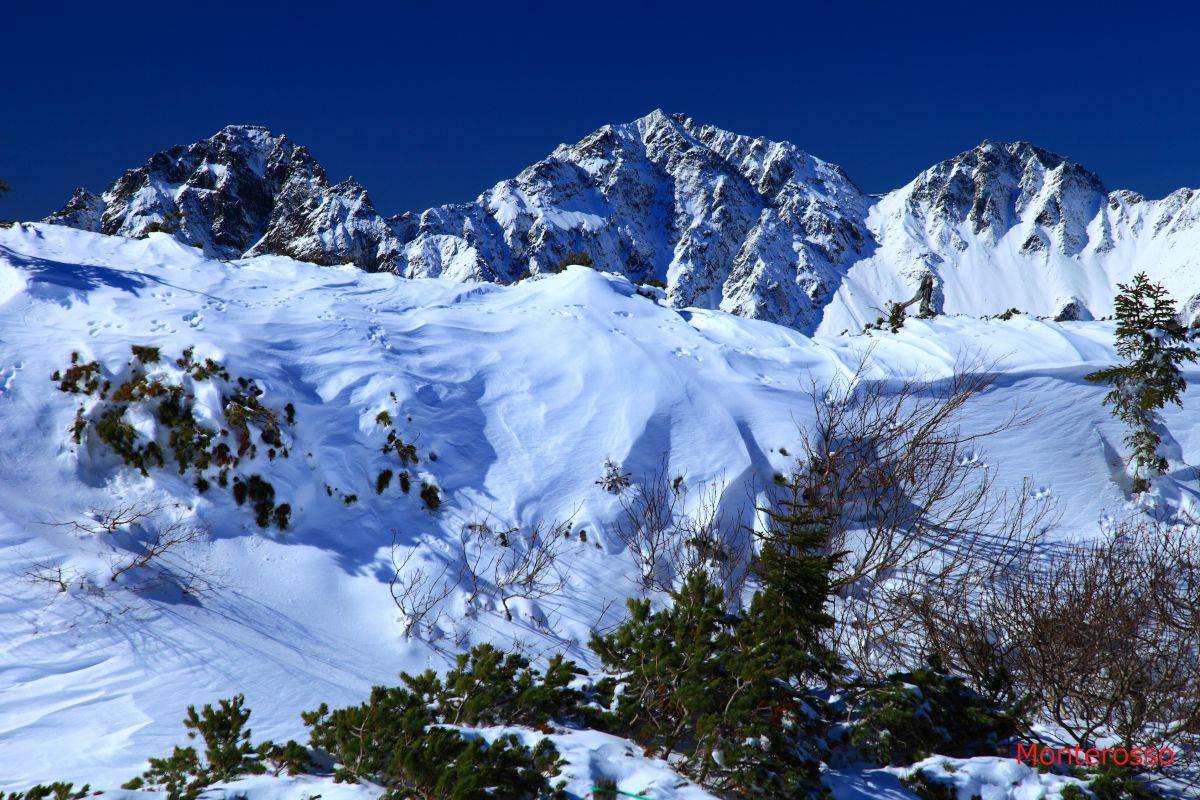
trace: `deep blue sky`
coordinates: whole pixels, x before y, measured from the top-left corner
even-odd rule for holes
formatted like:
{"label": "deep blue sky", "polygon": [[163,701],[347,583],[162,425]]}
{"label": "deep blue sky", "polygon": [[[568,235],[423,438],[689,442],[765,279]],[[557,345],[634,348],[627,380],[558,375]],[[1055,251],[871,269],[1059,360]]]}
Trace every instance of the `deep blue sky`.
{"label": "deep blue sky", "polygon": [[719,5],[598,2],[469,6],[453,3],[175,3],[158,1],[135,9],[126,4],[19,3],[5,5],[0,26],[0,174],[13,190],[0,198],[0,217],[39,218],[60,206],[77,184],[98,190],[157,150],[203,138],[229,123],[261,123],[307,146],[337,180],[352,174],[367,186],[380,212],[391,213],[466,199],[604,123],[628,121],[659,107],[746,134],[790,140],[815,155],[842,165],[865,191],[897,188],[924,168],[989,138],[1031,140],[1096,170],[1110,188],[1131,188],[1156,197],[1181,186],[1200,187],[1200,45],[1200,13],[1163,4],[865,3],[836,0],[811,5],[732,2]]}

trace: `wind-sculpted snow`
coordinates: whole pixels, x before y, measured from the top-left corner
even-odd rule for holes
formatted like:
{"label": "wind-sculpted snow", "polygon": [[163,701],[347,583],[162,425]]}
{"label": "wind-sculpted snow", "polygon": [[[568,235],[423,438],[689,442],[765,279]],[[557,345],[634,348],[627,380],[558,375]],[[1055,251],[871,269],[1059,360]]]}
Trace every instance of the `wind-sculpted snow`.
{"label": "wind-sculpted snow", "polygon": [[631,123],[606,126],[491,188],[474,200],[387,218],[376,211],[364,188],[351,179],[334,186],[306,149],[261,128],[235,125],[191,146],[174,148],[127,172],[100,196],[81,189],[48,222],[128,237],[161,229],[220,258],[280,253],[327,266],[347,263],[406,276],[509,283],[581,260],[639,281],[663,281],[671,306],[719,309],[812,332],[856,331],[885,313],[890,302],[910,299],[927,272],[933,275],[938,310],[984,316],[1013,309],[1066,320],[1109,316],[1116,285],[1142,270],[1166,284],[1193,317],[1200,307],[1200,199],[1186,188],[1156,202],[1127,191],[1108,192],[1099,177],[1076,163],[1028,143],[986,142],[928,169],[908,185],[880,197],[866,197],[841,168],[807,154],[790,143],[738,135],[658,110]]}
{"label": "wind-sculpted snow", "polygon": [[[940,378],[974,355],[999,359],[997,383],[970,408],[969,425],[987,429],[1023,405],[1034,417],[1026,426],[982,445],[971,461],[1014,489],[1029,475],[1037,503],[1056,502],[1066,511],[1063,533],[1094,531],[1102,517],[1127,512],[1111,460],[1123,432],[1099,402],[1104,390],[1083,381],[1084,373],[1113,361],[1111,323],[973,319],[962,315],[909,323],[896,335],[809,338],[794,329],[701,308],[678,309],[643,295],[623,276],[580,267],[510,287],[364,273],[350,266],[320,267],[275,256],[220,262],[162,232],[137,241],[39,224],[0,229],[0,571],[0,787],[13,790],[60,777],[115,787],[180,740],[183,706],[245,692],[257,738],[304,738],[297,714],[323,701],[338,705],[361,702],[372,684],[395,683],[398,671],[442,667],[451,653],[478,641],[522,642],[535,653],[562,651],[594,668],[585,646],[591,630],[616,622],[625,597],[638,593],[634,558],[611,532],[619,501],[596,485],[609,458],[640,481],[664,464],[691,486],[723,481],[730,511],[747,514],[758,486],[792,463],[813,403],[808,393],[870,358],[869,379]],[[190,478],[167,468],[143,477],[91,443],[76,448],[69,433],[79,396],[62,393],[49,378],[76,353],[116,371],[129,364],[131,344],[153,344],[170,360],[189,347],[256,381],[269,408],[295,407],[291,458],[253,461],[293,510],[288,531],[264,530],[221,489],[199,493]],[[449,596],[445,616],[423,635],[408,640],[389,592],[392,541],[434,570],[448,559],[463,524],[487,516],[506,526],[567,519],[588,536],[572,538],[561,560],[567,586],[555,597],[515,602],[512,622],[494,604],[466,610],[462,591]],[[87,511],[140,497],[159,502],[209,533],[191,555],[213,584],[199,599],[128,591],[108,582],[109,545],[68,525]],[[444,505],[435,515],[396,488],[378,496],[375,468],[385,434],[376,417],[386,408],[423,455],[413,477],[439,485]],[[579,765],[571,790],[586,793],[587,762],[612,775],[627,756],[609,736],[561,741]],[[1181,410],[1167,410],[1168,444],[1181,471],[1200,454],[1200,434]],[[664,788],[653,797],[699,797],[692,789],[672,789],[663,769],[638,758],[619,768]],[[60,592],[27,576],[59,567],[97,580]],[[1161,482],[1161,501],[1181,501],[1171,476]]]}

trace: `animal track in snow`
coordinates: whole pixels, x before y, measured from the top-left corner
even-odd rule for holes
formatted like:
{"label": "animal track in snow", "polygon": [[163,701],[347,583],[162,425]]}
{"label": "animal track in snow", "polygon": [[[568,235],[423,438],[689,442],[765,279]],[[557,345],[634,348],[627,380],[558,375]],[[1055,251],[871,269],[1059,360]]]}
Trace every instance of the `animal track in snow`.
{"label": "animal track in snow", "polygon": [[10,393],[14,381],[17,373],[23,368],[23,362],[18,362],[10,366],[0,368],[0,397]]}
{"label": "animal track in snow", "polygon": [[391,349],[390,342],[385,329],[379,325],[371,325],[368,330],[368,341],[385,349]]}

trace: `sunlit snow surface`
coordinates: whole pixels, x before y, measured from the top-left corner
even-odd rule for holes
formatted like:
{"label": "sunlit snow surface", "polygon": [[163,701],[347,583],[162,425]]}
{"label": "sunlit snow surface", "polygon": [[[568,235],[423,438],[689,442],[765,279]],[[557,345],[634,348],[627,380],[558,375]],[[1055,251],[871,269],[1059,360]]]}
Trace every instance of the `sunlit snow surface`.
{"label": "sunlit snow surface", "polygon": [[[594,484],[609,457],[639,478],[664,462],[693,485],[722,479],[732,487],[730,507],[749,505],[744,487],[790,465],[810,411],[809,389],[849,372],[869,351],[873,378],[945,377],[961,359],[982,356],[1000,363],[997,382],[972,408],[970,424],[983,429],[1022,407],[1035,416],[1027,426],[988,441],[974,462],[1012,488],[1029,476],[1039,503],[1057,503],[1060,535],[1095,532],[1104,517],[1129,514],[1112,461],[1122,434],[1082,375],[1114,360],[1111,323],[951,318],[909,322],[899,334],[808,339],[794,330],[705,310],[672,310],[640,295],[626,279],[580,267],[512,287],[396,278],[345,267],[322,268],[273,256],[222,264],[161,234],[133,241],[40,224],[0,229],[0,683],[0,789],[17,789],[51,779],[85,780],[110,790],[142,770],[145,758],[182,743],[184,706],[245,692],[255,738],[306,739],[298,714],[319,704],[357,704],[373,684],[395,683],[398,671],[445,666],[448,654],[477,641],[522,642],[535,654],[563,649],[588,666],[588,631],[617,621],[623,598],[635,593],[633,561],[608,530],[618,502]],[[197,495],[189,482],[165,468],[146,480],[96,453],[79,455],[67,432],[79,398],[59,393],[49,377],[76,352],[115,368],[129,361],[129,344],[157,344],[172,359],[187,346],[259,381],[269,405],[295,404],[297,421],[292,458],[256,464],[294,510],[291,530],[262,532],[223,490]],[[562,562],[570,577],[564,596],[518,605],[514,623],[490,609],[471,619],[450,612],[432,642],[404,639],[388,589],[392,537],[436,564],[465,522],[486,515],[514,526],[570,517],[588,541],[572,540]],[[212,534],[195,555],[215,584],[198,602],[117,590],[60,594],[23,578],[36,565],[96,566],[95,543],[64,525],[82,512],[137,495],[171,500]],[[628,790],[653,787],[655,798],[704,796],[621,740],[577,731],[555,739],[572,764],[572,791],[584,794],[593,776],[629,777]],[[446,503],[436,516],[424,511],[415,495],[373,491],[385,433],[374,417],[387,408],[426,455],[416,471],[440,485]],[[1166,412],[1173,463],[1187,482],[1200,440],[1185,411]],[[1183,484],[1165,480],[1160,502],[1189,503]],[[837,778],[845,798],[865,779],[857,773]]]}

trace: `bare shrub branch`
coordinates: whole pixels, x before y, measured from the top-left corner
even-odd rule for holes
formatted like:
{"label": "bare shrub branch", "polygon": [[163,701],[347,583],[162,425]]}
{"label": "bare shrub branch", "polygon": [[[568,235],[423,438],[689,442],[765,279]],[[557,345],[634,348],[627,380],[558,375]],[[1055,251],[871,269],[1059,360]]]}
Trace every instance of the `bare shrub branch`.
{"label": "bare shrub branch", "polygon": [[78,569],[65,569],[60,565],[52,566],[43,562],[32,562],[24,574],[25,578],[34,584],[43,584],[53,588],[56,593],[67,593],[72,585],[77,585],[80,590],[84,589],[86,584],[86,577]]}
{"label": "bare shrub branch", "polygon": [[571,529],[571,521],[559,522],[549,526],[539,523],[527,532],[517,528],[494,528],[487,520],[463,525],[459,538],[459,559],[469,584],[467,604],[472,607],[482,594],[492,594],[503,608],[507,621],[514,619],[509,604],[514,599],[536,600],[559,592],[565,584],[566,578],[556,566],[563,543]]}
{"label": "bare shrub branch", "polygon": [[191,525],[180,519],[176,519],[161,525],[155,525],[147,530],[148,535],[144,540],[137,543],[136,549],[129,557],[115,560],[110,564],[112,580],[116,581],[123,575],[135,570],[149,566],[153,563],[162,562],[167,556],[181,547],[195,543],[203,539],[207,532],[198,526]]}
{"label": "bare shrub branch", "polygon": [[951,376],[941,381],[866,381],[868,363],[865,357],[851,376],[823,390],[811,390],[813,423],[801,433],[804,452],[791,475],[783,477],[773,491],[790,494],[789,501],[809,508],[828,528],[828,553],[840,555],[832,577],[835,622],[829,644],[862,674],[874,677],[916,665],[924,651],[921,605],[971,594],[977,585],[995,580],[1042,539],[1051,519],[1052,505],[1032,502],[1032,488],[1026,481],[1018,492],[999,492],[994,471],[982,465],[978,448],[985,439],[1026,423],[1031,415],[1018,408],[984,431],[966,432],[962,426],[968,403],[992,385],[992,365],[978,360],[960,362]]}
{"label": "bare shrub branch", "polygon": [[402,558],[398,558],[399,545],[397,541],[398,532],[393,530],[391,557],[393,576],[389,582],[389,590],[393,600],[402,616],[405,636],[410,637],[415,629],[434,611],[440,609],[441,604],[453,591],[462,575],[462,568],[454,580],[445,580],[451,569],[448,563],[436,576],[422,567],[410,569],[409,565],[416,551],[410,548]]}
{"label": "bare shrub branch", "polygon": [[188,557],[188,549],[206,539],[208,530],[192,523],[177,513],[167,513],[167,504],[139,498],[110,506],[90,508],[74,520],[52,524],[61,527],[67,527],[104,542],[114,550],[107,555],[110,581],[131,591],[144,592],[166,585],[173,585],[186,595],[196,595],[212,588],[211,578]]}
{"label": "bare shrub branch", "polygon": [[740,524],[740,513],[728,514],[721,505],[728,489],[723,482],[715,481],[701,486],[695,502],[689,503],[689,489],[682,475],[671,479],[665,462],[633,490],[621,496],[622,511],[612,528],[616,536],[637,561],[639,583],[643,591],[666,593],[688,577],[702,571],[724,587],[729,604],[738,605],[749,571],[748,567],[752,556],[752,541]]}
{"label": "bare shrub branch", "polygon": [[1164,528],[1147,523],[1124,524],[1094,540],[1068,543],[967,602],[928,615],[928,636],[945,664],[970,677],[979,687],[1014,698],[1029,697],[1042,717],[1052,721],[1080,747],[1089,747],[1101,736],[1116,736],[1125,747],[1151,740],[1175,747],[1176,753],[1194,753],[1200,742],[1200,626],[1196,626],[1200,569],[1200,535],[1195,528]]}

